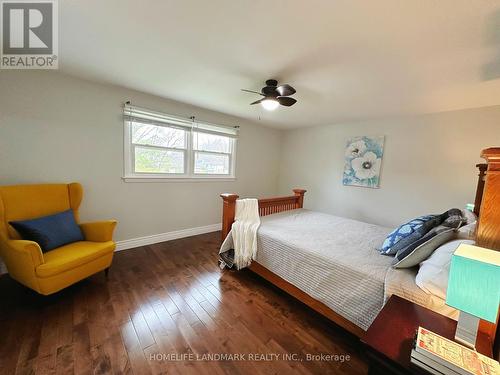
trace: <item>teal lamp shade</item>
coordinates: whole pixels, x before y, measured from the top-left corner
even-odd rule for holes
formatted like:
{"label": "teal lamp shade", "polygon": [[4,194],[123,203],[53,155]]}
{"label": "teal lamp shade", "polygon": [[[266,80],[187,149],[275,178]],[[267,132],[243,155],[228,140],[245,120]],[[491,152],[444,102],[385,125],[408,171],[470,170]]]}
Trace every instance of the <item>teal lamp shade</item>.
{"label": "teal lamp shade", "polygon": [[491,250],[471,245],[461,244],[452,256],[448,286],[446,300],[446,304],[476,317],[495,323],[497,318],[500,300],[500,251]]}

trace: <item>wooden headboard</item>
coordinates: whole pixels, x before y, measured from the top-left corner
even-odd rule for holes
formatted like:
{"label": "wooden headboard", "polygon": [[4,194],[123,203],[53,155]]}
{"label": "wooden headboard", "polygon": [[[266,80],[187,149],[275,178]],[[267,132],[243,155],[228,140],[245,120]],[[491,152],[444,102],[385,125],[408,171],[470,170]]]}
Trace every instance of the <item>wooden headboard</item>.
{"label": "wooden headboard", "polygon": [[[479,246],[500,251],[500,148],[490,148],[482,151],[481,155],[486,161],[486,168],[483,164],[479,166],[480,174],[484,172],[484,179],[482,192],[478,210],[478,214],[479,220],[476,237],[476,241]],[[476,199],[479,194],[476,192]],[[478,191],[481,189],[478,185]],[[477,183],[480,185],[481,181]]]}
{"label": "wooden headboard", "polygon": [[483,163],[479,164],[476,164],[476,168],[477,167],[479,172],[478,175],[478,181],[476,190],[476,194],[474,204],[474,212],[479,218],[480,208],[481,205],[484,189],[485,180],[486,176],[486,172],[488,165],[489,164]]}
{"label": "wooden headboard", "polygon": [[[478,164],[479,174],[478,186],[476,192],[475,211],[478,216],[478,225],[476,233],[476,242],[478,246],[500,251],[500,148],[489,148],[481,151],[481,157],[486,160],[486,164]],[[498,321],[496,325],[485,321],[481,321],[479,330],[486,333],[494,340],[495,344],[494,352],[498,357],[500,342],[499,326]]]}

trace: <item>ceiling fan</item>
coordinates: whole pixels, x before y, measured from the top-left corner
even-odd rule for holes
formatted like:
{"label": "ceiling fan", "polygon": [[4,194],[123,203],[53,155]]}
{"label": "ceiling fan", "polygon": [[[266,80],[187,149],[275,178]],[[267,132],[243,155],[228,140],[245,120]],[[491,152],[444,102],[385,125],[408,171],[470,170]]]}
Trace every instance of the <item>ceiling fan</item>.
{"label": "ceiling fan", "polygon": [[291,106],[297,102],[295,98],[288,97],[296,93],[296,90],[291,86],[287,84],[283,84],[278,87],[278,81],[273,79],[266,80],[266,86],[262,88],[261,92],[251,91],[253,90],[242,89],[242,91],[253,93],[263,96],[264,98],[258,100],[251,103],[249,105],[261,104],[264,108],[268,110],[272,110],[276,109],[280,105],[287,106]]}

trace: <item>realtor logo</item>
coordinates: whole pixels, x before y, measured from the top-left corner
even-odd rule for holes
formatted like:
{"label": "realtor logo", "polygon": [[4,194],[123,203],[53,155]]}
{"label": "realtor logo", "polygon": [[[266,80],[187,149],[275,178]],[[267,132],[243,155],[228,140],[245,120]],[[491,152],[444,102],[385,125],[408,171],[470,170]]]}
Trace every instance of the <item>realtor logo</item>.
{"label": "realtor logo", "polygon": [[58,47],[57,0],[0,0],[0,17],[2,25],[0,68],[5,69],[58,69]]}

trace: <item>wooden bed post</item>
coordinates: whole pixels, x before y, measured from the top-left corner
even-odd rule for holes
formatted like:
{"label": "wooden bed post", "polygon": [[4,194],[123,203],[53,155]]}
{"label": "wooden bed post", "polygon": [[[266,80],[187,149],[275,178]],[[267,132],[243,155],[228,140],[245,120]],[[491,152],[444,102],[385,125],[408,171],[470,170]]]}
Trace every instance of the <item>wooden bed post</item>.
{"label": "wooden bed post", "polygon": [[220,195],[222,197],[223,201],[222,227],[222,240],[223,242],[229,232],[234,221],[235,216],[235,212],[236,200],[240,197],[236,194],[229,193],[225,193]]}
{"label": "wooden bed post", "polygon": [[486,172],[488,165],[484,163],[480,164],[477,164],[476,167],[478,168],[479,172],[478,177],[478,181],[474,205],[474,212],[478,217],[480,213],[480,208],[482,200],[484,188],[486,173]]}
{"label": "wooden bed post", "polygon": [[490,148],[482,151],[481,155],[487,162],[487,167],[483,193],[480,208],[480,213],[477,231],[476,241],[478,245],[489,249],[500,250],[500,161],[500,148]]}
{"label": "wooden bed post", "polygon": [[306,190],[300,189],[293,189],[294,194],[297,198],[297,208],[303,208],[303,201]]}
{"label": "wooden bed post", "polygon": [[[500,148],[489,148],[481,151],[481,157],[488,161],[485,167],[479,165],[481,180],[481,174],[485,172],[484,181],[479,181],[479,185],[482,185],[481,197],[477,230],[476,233],[476,245],[494,250],[500,251],[500,155]],[[481,320],[479,326],[479,331],[488,335],[494,343],[494,350],[498,352],[499,343],[499,339],[496,334],[498,323],[498,316],[496,324]],[[478,185],[478,192],[476,195],[476,205],[480,188]]]}

